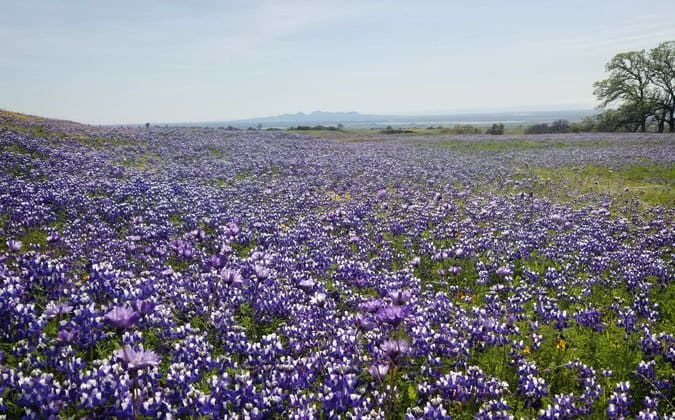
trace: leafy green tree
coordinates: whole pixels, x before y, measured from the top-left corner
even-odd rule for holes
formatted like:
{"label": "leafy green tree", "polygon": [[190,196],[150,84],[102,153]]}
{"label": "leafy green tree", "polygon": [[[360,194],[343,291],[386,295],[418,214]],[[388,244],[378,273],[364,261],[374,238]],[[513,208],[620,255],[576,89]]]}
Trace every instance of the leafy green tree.
{"label": "leafy green tree", "polygon": [[493,123],[491,127],[492,128],[487,129],[486,134],[497,135],[502,135],[504,132],[504,126],[502,123],[498,124],[497,123]]}
{"label": "leafy green tree", "polygon": [[649,52],[649,67],[650,71],[648,74],[649,80],[659,91],[657,102],[660,104],[660,111],[656,117],[658,119],[659,131],[663,131],[665,123],[669,124],[669,132],[675,132],[675,41],[667,41],[660,44]]}
{"label": "leafy green tree", "polygon": [[566,133],[569,131],[570,125],[569,121],[564,119],[560,119],[560,120],[553,121],[551,125],[551,132],[554,133]]}
{"label": "leafy green tree", "polygon": [[614,103],[618,103],[622,106],[631,108],[629,114],[634,117],[640,131],[646,131],[649,119],[655,112],[657,97],[650,86],[650,63],[645,50],[620,53],[615,55],[606,66],[606,70],[611,73],[608,78],[594,83],[594,93],[598,99],[602,101],[602,108]]}

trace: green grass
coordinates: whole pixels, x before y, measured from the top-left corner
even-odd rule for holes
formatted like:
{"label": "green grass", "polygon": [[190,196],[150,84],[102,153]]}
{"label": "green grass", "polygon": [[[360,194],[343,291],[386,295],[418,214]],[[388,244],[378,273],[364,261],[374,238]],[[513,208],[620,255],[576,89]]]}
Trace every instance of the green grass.
{"label": "green grass", "polygon": [[22,243],[26,246],[30,244],[39,246],[41,250],[42,249],[46,249],[47,244],[46,238],[48,233],[39,227],[35,227],[29,229],[20,239]]}
{"label": "green grass", "polygon": [[561,202],[571,202],[582,196],[591,194],[608,196],[615,200],[626,202],[637,199],[642,206],[661,206],[672,207],[675,202],[675,166],[666,163],[660,164],[653,163],[649,164],[635,164],[613,167],[599,165],[567,166],[551,168],[535,168],[530,170],[528,175],[535,175],[541,182],[535,186],[536,192]]}
{"label": "green grass", "polygon": [[147,142],[140,141],[122,138],[110,138],[98,136],[97,137],[93,137],[82,134],[73,137],[73,141],[74,140],[83,145],[91,147],[95,149],[99,149],[112,147],[129,146],[147,146]]}
{"label": "green grass", "polygon": [[59,139],[63,139],[67,137],[67,134],[59,131],[49,129],[43,126],[22,125],[14,123],[0,123],[0,129],[5,129],[11,131],[17,132],[30,135],[31,137],[44,138],[56,137]]}
{"label": "green grass", "polygon": [[159,161],[162,159],[158,154],[149,152],[145,152],[135,157],[131,158],[122,159],[116,162],[122,165],[128,167],[136,168],[142,170],[151,169],[155,166],[152,165],[153,161]]}

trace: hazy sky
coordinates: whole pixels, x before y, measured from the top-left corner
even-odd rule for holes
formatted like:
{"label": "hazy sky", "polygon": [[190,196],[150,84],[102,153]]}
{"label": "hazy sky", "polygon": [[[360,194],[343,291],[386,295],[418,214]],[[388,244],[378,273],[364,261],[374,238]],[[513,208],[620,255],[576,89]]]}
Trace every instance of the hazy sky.
{"label": "hazy sky", "polygon": [[420,1],[172,1],[0,0],[0,108],[33,114],[96,123],[224,120],[316,110],[374,113],[433,113],[480,110],[491,111],[517,107],[532,109],[544,105],[570,108],[593,107],[592,82],[605,77],[604,64],[617,52],[654,47],[662,41],[675,39],[675,9],[662,0],[598,1]]}

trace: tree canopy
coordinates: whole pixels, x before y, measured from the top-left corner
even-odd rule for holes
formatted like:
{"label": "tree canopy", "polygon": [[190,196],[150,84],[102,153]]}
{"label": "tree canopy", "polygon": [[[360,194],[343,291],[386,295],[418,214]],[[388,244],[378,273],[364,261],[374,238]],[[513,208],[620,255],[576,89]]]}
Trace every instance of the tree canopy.
{"label": "tree canopy", "polygon": [[608,78],[594,83],[594,94],[601,102],[601,106],[608,110],[596,119],[605,128],[612,128],[616,131],[645,131],[653,125],[658,132],[663,132],[667,124],[670,132],[675,132],[675,41],[667,41],[646,52],[645,50],[625,52],[615,55],[606,65],[606,71],[610,72]]}

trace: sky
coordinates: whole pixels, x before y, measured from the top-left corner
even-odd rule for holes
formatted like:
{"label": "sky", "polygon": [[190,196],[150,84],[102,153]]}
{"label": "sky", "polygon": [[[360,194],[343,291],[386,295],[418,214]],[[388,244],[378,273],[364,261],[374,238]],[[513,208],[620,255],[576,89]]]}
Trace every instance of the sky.
{"label": "sky", "polygon": [[517,0],[509,1],[406,1],[334,0],[220,1],[166,0],[144,1],[32,0],[12,1],[0,0],[0,109],[96,124],[117,123],[221,121],[318,110],[389,114],[429,114],[549,109],[587,109],[595,107],[592,82],[605,78],[604,65],[618,52],[653,48],[662,41],[675,40],[675,8],[660,0],[568,1]]}

